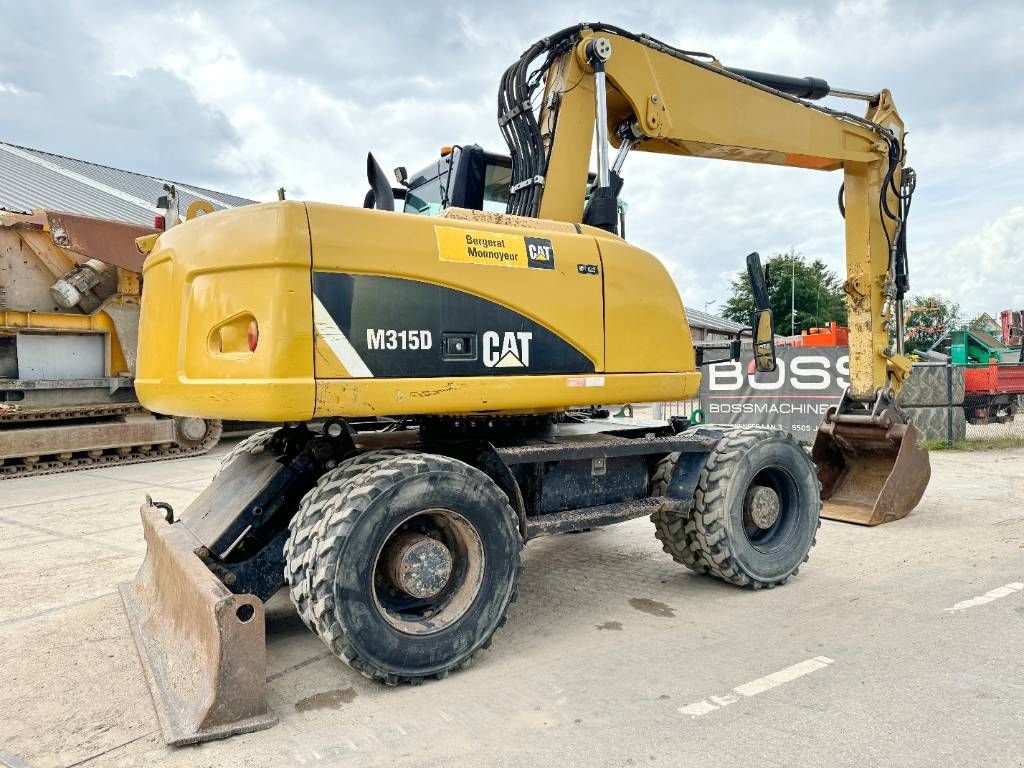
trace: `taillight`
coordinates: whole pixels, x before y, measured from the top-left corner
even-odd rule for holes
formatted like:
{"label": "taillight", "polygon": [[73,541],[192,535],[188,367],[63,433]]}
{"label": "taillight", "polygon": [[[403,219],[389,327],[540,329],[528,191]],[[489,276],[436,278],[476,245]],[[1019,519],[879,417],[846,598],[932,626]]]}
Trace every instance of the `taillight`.
{"label": "taillight", "polygon": [[253,318],[249,323],[247,331],[247,338],[248,348],[250,352],[255,352],[259,338],[259,331],[257,321]]}
{"label": "taillight", "polygon": [[153,225],[155,229],[162,230],[166,230],[166,218],[162,215],[155,215],[153,221]]}

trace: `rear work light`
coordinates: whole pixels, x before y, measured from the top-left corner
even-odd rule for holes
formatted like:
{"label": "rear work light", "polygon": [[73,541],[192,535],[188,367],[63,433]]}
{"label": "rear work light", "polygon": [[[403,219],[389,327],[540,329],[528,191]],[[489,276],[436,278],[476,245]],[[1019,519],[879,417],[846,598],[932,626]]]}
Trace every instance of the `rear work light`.
{"label": "rear work light", "polygon": [[253,318],[249,323],[247,331],[247,338],[248,348],[250,352],[255,352],[258,344],[259,336],[259,330],[257,321]]}

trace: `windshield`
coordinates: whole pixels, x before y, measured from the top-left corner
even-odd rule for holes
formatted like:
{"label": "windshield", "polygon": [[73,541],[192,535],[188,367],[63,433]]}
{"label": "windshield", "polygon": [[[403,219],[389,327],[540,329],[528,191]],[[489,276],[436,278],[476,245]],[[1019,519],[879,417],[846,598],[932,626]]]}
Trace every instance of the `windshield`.
{"label": "windshield", "polygon": [[488,163],[485,169],[483,201],[483,211],[490,211],[505,212],[507,204],[512,175],[511,167]]}
{"label": "windshield", "polygon": [[510,159],[486,152],[476,145],[457,148],[437,161],[411,177],[402,210],[407,213],[423,215],[435,215],[450,207],[456,207],[495,212],[505,212],[509,195],[512,174]]}

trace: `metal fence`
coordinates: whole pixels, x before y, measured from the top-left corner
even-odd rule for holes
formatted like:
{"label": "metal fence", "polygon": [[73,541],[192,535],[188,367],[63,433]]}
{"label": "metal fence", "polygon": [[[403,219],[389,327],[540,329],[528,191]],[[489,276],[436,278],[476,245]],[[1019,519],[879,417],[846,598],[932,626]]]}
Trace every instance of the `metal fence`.
{"label": "metal fence", "polygon": [[968,443],[1024,443],[1024,395],[1018,394],[996,397],[986,394],[966,394],[963,404],[965,420],[965,435],[964,440]]}

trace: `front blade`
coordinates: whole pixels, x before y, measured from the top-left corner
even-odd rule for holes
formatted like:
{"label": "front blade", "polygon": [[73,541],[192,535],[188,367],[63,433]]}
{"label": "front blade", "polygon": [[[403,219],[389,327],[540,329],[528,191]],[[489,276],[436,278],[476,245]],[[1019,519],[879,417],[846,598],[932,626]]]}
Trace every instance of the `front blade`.
{"label": "front blade", "polygon": [[922,497],[930,478],[930,463],[927,449],[922,445],[920,433],[913,425],[897,423],[887,427],[881,425],[825,422],[819,428],[812,451],[812,458],[817,466],[824,504],[821,514],[825,518],[872,526],[901,519],[914,509]]}
{"label": "front blade", "polygon": [[265,700],[265,635],[263,603],[254,596],[232,594],[194,553],[200,543],[184,525],[166,523],[160,510],[148,503],[140,509],[147,546],[147,555],[134,581],[119,586],[164,737],[169,745],[184,745],[267,728],[278,722]]}

